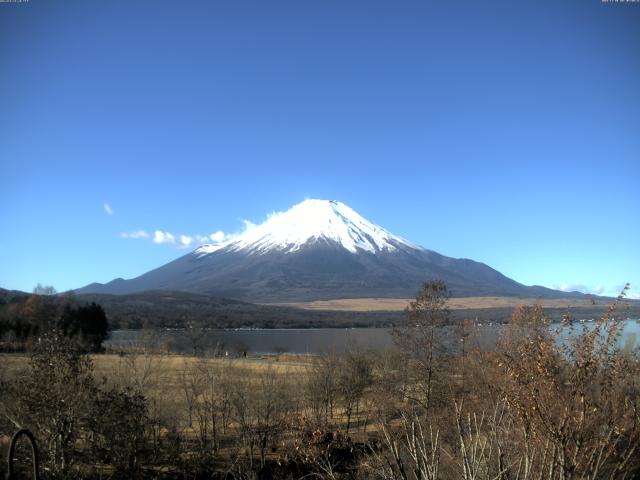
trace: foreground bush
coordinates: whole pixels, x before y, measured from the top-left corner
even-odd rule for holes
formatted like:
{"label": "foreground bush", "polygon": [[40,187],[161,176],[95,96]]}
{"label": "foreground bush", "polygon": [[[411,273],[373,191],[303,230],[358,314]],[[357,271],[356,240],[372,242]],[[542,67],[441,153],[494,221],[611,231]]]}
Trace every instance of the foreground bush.
{"label": "foreground bush", "polygon": [[640,363],[637,355],[620,349],[617,344],[622,323],[613,316],[619,299],[591,329],[579,332],[569,315],[562,326],[553,326],[540,307],[521,306],[514,311],[512,320],[500,338],[497,351],[489,352],[476,351],[466,360],[467,376],[474,379],[461,388],[450,381],[451,393],[441,414],[427,410],[417,402],[410,402],[398,411],[399,422],[382,424],[384,450],[371,454],[367,465],[371,474],[383,479],[430,479],[446,478],[515,480],[546,479],[552,480],[637,478],[640,473]]}

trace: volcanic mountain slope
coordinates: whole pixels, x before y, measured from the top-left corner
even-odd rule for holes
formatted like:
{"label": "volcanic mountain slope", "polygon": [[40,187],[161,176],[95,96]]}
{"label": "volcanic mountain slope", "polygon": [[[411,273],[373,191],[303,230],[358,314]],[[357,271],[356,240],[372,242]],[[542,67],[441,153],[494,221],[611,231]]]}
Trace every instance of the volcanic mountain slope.
{"label": "volcanic mountain slope", "polygon": [[287,211],[271,215],[264,223],[248,228],[246,232],[222,244],[201,246],[189,254],[131,280],[117,279],[105,284],[92,284],[80,289],[78,293],[126,294],[150,290],[174,290],[221,296],[257,302],[275,302],[316,300],[363,297],[408,298],[414,296],[424,280],[435,278],[445,280],[454,296],[502,296],[559,297],[567,294],[540,287],[528,287],[512,280],[484,264],[470,260],[449,258],[411,243],[370,222],[340,201],[306,200]]}

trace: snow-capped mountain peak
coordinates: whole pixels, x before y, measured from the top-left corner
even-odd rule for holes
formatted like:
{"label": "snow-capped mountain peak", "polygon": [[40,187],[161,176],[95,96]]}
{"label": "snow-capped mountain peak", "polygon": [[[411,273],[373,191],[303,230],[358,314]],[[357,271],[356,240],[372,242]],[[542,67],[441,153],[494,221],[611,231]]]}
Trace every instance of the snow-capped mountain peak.
{"label": "snow-capped mountain peak", "polygon": [[307,199],[286,211],[271,214],[263,224],[248,227],[245,232],[221,245],[203,245],[194,252],[198,257],[224,248],[229,251],[248,251],[252,253],[264,253],[273,249],[287,253],[298,251],[307,243],[317,241],[325,241],[334,242],[351,252],[366,251],[374,254],[384,251],[393,251],[404,246],[412,248],[418,248],[383,228],[368,221],[342,202],[316,199]]}
{"label": "snow-capped mountain peak", "polygon": [[130,280],[119,279],[105,284],[92,284],[78,291],[85,293],[123,294],[153,290],[182,291],[254,302],[279,303],[347,298],[410,298],[427,278],[441,278],[457,296],[512,295],[527,297],[568,295],[536,287],[526,287],[508,278],[486,265],[467,259],[454,259],[414,245],[370,222],[341,202],[322,200],[306,200],[286,211],[272,214],[260,225],[250,224],[243,233],[229,237],[224,243],[201,246],[194,251]]}

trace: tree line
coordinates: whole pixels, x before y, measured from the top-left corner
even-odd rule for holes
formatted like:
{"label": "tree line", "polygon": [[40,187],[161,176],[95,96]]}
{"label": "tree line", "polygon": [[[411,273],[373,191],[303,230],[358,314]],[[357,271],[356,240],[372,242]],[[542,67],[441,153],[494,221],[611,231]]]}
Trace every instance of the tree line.
{"label": "tree line", "polygon": [[44,287],[39,284],[32,295],[16,295],[0,298],[0,351],[24,351],[39,340],[45,334],[54,330],[63,336],[74,339],[86,349],[92,352],[99,352],[102,348],[102,343],[107,337],[109,328],[105,312],[101,305],[94,302],[86,303],[79,302],[72,296],[57,297],[54,287]]}

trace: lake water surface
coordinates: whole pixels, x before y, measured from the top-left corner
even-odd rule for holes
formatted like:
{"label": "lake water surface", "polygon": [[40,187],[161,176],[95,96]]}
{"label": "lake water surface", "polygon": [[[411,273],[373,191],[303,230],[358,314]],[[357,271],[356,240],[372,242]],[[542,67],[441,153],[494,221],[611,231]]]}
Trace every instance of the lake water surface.
{"label": "lake water surface", "polygon": [[[394,347],[390,328],[354,328],[350,329],[328,328],[319,329],[248,329],[226,330],[207,330],[194,335],[182,330],[167,330],[152,332],[141,330],[115,330],[105,343],[105,347],[115,349],[145,345],[178,353],[210,353],[216,351],[231,355],[254,354],[294,353],[299,354],[319,354],[332,351],[339,353],[355,348],[370,349],[380,351]],[[626,349],[637,348],[640,337],[640,321],[626,319],[619,345]],[[481,340],[484,346],[489,346],[494,343],[502,326],[493,324],[480,326]],[[592,328],[593,323],[577,323],[576,331],[580,332],[584,328]],[[563,340],[568,337],[564,332]]]}

